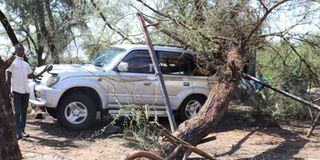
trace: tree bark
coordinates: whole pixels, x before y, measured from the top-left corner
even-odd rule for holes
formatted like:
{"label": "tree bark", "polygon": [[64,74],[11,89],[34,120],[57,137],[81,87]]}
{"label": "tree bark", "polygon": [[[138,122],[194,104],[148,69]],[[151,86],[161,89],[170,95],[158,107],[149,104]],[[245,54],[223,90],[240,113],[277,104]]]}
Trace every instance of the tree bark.
{"label": "tree bark", "polygon": [[[224,73],[219,73],[218,82],[213,85],[211,89],[210,93],[206,102],[202,107],[199,112],[195,117],[188,120],[179,125],[179,128],[172,134],[191,144],[196,146],[200,141],[210,133],[223,116],[228,106],[232,96],[241,78],[241,73],[243,65],[242,58],[236,46],[233,46],[227,53],[227,63],[223,66],[222,71]],[[167,144],[165,148],[166,152],[170,154],[176,146],[171,144]],[[181,159],[185,151],[182,150],[178,155],[177,159]]]}
{"label": "tree bark", "polygon": [[0,9],[0,20],[8,35],[13,45],[18,44],[19,42],[15,34],[14,33],[14,32],[7,19],[2,11]]}
{"label": "tree bark", "polygon": [[36,0],[36,5],[38,12],[39,23],[40,29],[42,35],[45,39],[48,45],[49,50],[51,54],[51,58],[52,58],[54,64],[59,64],[60,58],[60,56],[54,43],[54,39],[53,38],[50,34],[45,24],[45,19],[44,6],[43,1],[39,0]]}
{"label": "tree bark", "polygon": [[[22,159],[22,157],[19,146],[17,142],[15,131],[15,125],[13,119],[12,107],[9,96],[9,91],[6,83],[5,74],[6,69],[9,67],[12,62],[8,60],[4,62],[0,56],[0,159],[5,160],[17,160]],[[19,43],[8,21],[1,10],[0,11],[0,20],[2,24],[6,30],[10,39],[13,44],[13,45]]]}
{"label": "tree bark", "polygon": [[[41,35],[40,23],[38,17],[35,16],[34,19],[35,27],[36,31],[36,35],[37,43],[34,43],[35,51],[37,55],[37,58],[38,66],[42,66],[45,62],[46,57],[44,60],[42,57],[44,50],[44,39],[42,33]],[[34,7],[35,10],[38,7]]]}

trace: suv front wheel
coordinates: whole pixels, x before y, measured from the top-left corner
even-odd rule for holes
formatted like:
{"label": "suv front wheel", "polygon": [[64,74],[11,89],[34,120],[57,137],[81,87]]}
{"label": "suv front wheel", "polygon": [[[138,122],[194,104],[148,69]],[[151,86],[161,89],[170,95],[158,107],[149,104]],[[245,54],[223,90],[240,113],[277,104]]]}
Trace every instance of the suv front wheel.
{"label": "suv front wheel", "polygon": [[182,102],[182,103],[178,110],[178,112],[179,120],[184,121],[193,117],[197,114],[202,106],[205,102],[206,101],[206,97],[201,95],[192,95],[188,97]]}
{"label": "suv front wheel", "polygon": [[95,122],[97,109],[96,110],[96,105],[92,98],[84,94],[82,94],[75,93],[67,96],[62,100],[61,104],[58,108],[57,113],[58,122],[63,126],[69,129],[73,129],[80,130],[89,128]]}
{"label": "suv front wheel", "polygon": [[46,110],[49,115],[56,119],[57,119],[57,115],[56,110],[55,108],[50,108],[46,107]]}

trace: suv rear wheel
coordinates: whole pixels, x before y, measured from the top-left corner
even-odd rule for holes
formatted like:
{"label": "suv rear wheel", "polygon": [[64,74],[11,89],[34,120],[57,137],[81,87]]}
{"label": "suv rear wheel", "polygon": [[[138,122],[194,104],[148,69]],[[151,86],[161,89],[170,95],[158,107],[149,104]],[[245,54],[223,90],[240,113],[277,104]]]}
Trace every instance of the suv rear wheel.
{"label": "suv rear wheel", "polygon": [[179,120],[184,121],[193,117],[197,114],[202,106],[205,102],[206,101],[206,97],[202,95],[192,95],[188,97],[182,102],[182,103],[178,110],[178,112]]}
{"label": "suv rear wheel", "polygon": [[69,129],[73,129],[80,130],[89,128],[95,122],[97,109],[96,110],[96,106],[97,106],[92,98],[84,94],[75,93],[67,96],[62,100],[61,104],[58,108],[57,110],[57,114],[58,122],[63,126]]}

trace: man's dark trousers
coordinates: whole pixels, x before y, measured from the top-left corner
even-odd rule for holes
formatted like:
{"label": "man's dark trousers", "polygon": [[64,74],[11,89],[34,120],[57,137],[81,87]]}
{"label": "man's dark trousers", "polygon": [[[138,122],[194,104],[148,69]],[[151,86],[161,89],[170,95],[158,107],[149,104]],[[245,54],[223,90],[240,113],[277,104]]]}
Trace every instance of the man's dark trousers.
{"label": "man's dark trousers", "polygon": [[24,132],[25,131],[26,119],[28,105],[29,97],[29,93],[22,94],[17,92],[13,92],[14,102],[14,106],[13,106],[15,118],[16,126],[16,131],[17,137],[22,137],[22,132]]}

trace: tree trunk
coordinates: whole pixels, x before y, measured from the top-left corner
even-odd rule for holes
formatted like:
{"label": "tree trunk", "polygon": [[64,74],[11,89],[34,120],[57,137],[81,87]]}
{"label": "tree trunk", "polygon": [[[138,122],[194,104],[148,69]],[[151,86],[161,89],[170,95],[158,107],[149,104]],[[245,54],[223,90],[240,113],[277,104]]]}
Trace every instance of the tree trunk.
{"label": "tree trunk", "polygon": [[[12,62],[7,61],[3,61],[0,57],[0,159],[3,160],[17,160],[22,159],[22,157],[19,146],[17,142],[15,131],[15,125],[13,119],[14,121],[12,110],[12,106],[9,97],[9,91],[6,83],[5,74],[6,69],[9,67]],[[2,24],[6,30],[13,45],[18,43],[18,41],[8,21],[1,10],[0,11],[0,20]]]}
{"label": "tree trunk", "polygon": [[1,10],[0,11],[0,20],[8,35],[13,45],[18,44],[19,42],[15,34],[14,33],[14,32],[7,19]]}
{"label": "tree trunk", "polygon": [[52,58],[54,64],[59,64],[60,58],[60,56],[54,43],[54,39],[53,38],[50,34],[45,24],[45,19],[44,6],[43,1],[39,0],[36,0],[36,4],[38,12],[38,16],[39,20],[40,30],[42,35],[45,39],[47,43],[49,50],[51,54],[51,58]]}
{"label": "tree trunk", "polygon": [[5,77],[5,73],[6,67],[5,62],[0,59],[0,112],[0,159],[5,160],[17,160],[22,159],[22,156],[17,141],[15,131],[14,119],[12,111],[12,107],[11,103],[9,99],[9,92],[6,84]]}
{"label": "tree trunk", "polygon": [[45,64],[45,62],[46,58],[42,58],[44,50],[44,39],[41,33],[40,27],[40,23],[38,18],[36,17],[35,16],[34,20],[36,32],[36,35],[37,43],[34,43],[35,51],[37,55],[37,58],[38,66],[41,66]]}
{"label": "tree trunk", "polygon": [[[228,51],[227,56],[227,64],[223,66],[222,73],[219,73],[218,82],[212,86],[211,91],[206,102],[202,107],[199,112],[195,117],[188,120],[179,125],[179,127],[173,134],[178,137],[187,142],[193,145],[197,145],[202,139],[208,135],[223,116],[229,104],[231,98],[233,94],[236,89],[241,77],[241,72],[243,65],[242,58],[235,46]],[[171,153],[176,146],[168,143],[165,149],[167,153]],[[178,155],[177,159],[181,159],[186,151],[181,151]]]}

